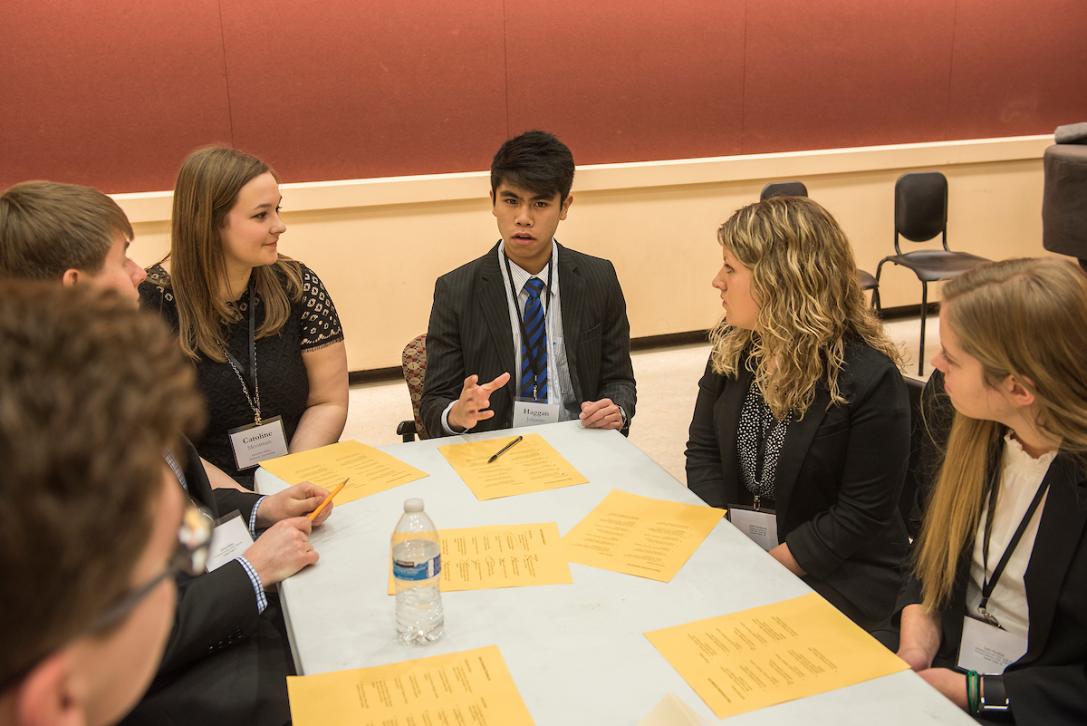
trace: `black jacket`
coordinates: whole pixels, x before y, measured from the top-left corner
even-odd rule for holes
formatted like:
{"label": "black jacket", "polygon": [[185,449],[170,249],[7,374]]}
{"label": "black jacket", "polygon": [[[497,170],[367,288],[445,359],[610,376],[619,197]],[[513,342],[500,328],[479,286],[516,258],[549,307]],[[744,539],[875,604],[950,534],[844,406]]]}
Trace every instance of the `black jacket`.
{"label": "black jacket", "polygon": [[[504,372],[512,373],[508,386],[491,394],[490,403],[495,415],[471,429],[475,432],[511,428],[516,381],[514,342],[508,304],[509,291],[498,263],[497,244],[487,254],[437,279],[427,335],[427,367],[420,409],[427,433],[432,437],[442,436],[441,416],[448,404],[459,397],[465,377],[478,373],[480,382],[490,381]],[[559,246],[558,273],[564,341],[573,392],[578,402],[608,398],[623,408],[629,424],[635,414],[636,392],[630,353],[630,333],[624,297],[612,263]]]}
{"label": "black jacket", "polygon": [[[1027,653],[1006,668],[1004,681],[1016,724],[1047,726],[1087,723],[1087,472],[1069,456],[1061,452],[1045,474],[1049,489],[1031,556],[1024,577],[1029,616]],[[949,600],[939,613],[943,639],[933,666],[955,667],[966,608],[966,593],[974,541],[971,537],[960,556],[955,583]],[[950,401],[943,392],[943,377],[934,373],[925,392],[926,415],[932,438],[928,445],[929,456],[940,456],[951,424]],[[910,575],[899,600],[898,609],[923,601],[920,582]],[[927,471],[937,471],[930,460]]]}
{"label": "black jacket", "polygon": [[[286,675],[293,673],[292,660],[278,604],[269,593],[270,606],[258,615],[255,592],[243,567],[235,560],[212,572],[195,577],[179,575],[177,579],[178,596],[174,623],[161,665],[147,694],[123,722],[124,726],[197,724],[211,726],[245,723],[260,724],[285,724],[290,718],[285,682]],[[194,446],[186,440],[179,455],[190,497],[217,517],[238,510],[247,523],[259,495],[230,489],[212,489]]]}
{"label": "black jacket", "polygon": [[[901,566],[907,551],[907,537],[898,504],[910,449],[909,407],[906,386],[892,360],[861,342],[849,342],[838,386],[848,403],[828,408],[829,388],[820,383],[806,416],[789,424],[776,471],[775,504],[778,534],[806,574],[805,582],[864,628],[878,628],[890,617],[902,582]],[[710,505],[751,504],[753,497],[742,482],[736,447],[737,429],[743,401],[753,378],[742,359],[736,379],[715,374],[709,363],[700,383],[686,451],[688,487]]]}

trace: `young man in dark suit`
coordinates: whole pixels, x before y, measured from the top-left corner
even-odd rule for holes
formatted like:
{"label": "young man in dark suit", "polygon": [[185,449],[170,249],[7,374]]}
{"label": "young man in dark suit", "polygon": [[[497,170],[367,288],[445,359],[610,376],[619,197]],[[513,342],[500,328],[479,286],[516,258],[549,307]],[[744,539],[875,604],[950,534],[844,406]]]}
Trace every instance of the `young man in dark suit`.
{"label": "young man in dark suit", "polygon": [[[294,671],[278,604],[264,592],[319,558],[308,539],[311,527],[325,521],[329,507],[311,524],[304,516],[318,505],[327,492],[306,482],[269,497],[231,487],[229,477],[215,469],[229,483],[213,487],[204,466],[191,442],[182,436],[174,451],[158,452],[187,497],[219,517],[238,511],[255,540],[241,555],[212,572],[193,577],[183,573],[177,575],[177,611],[155,680],[124,724],[193,723],[287,723],[290,718],[284,677]],[[146,275],[126,254],[134,232],[125,214],[111,198],[87,186],[29,181],[12,187],[0,195],[0,277],[54,281],[66,286],[113,291],[137,306],[137,286]]]}
{"label": "young man in dark suit", "polygon": [[[194,507],[188,507],[162,462],[161,452],[197,426],[204,413],[193,374],[162,323],[113,297],[41,283],[0,281],[0,500],[0,583],[0,723],[10,726],[73,724],[101,726],[115,722],[134,705],[152,679],[169,634],[177,594],[171,572],[202,566],[211,522]],[[160,383],[150,391],[130,384],[133,379]]]}
{"label": "young man in dark suit", "polygon": [[427,336],[427,368],[420,410],[427,433],[430,437],[579,418],[584,427],[627,430],[635,411],[636,391],[630,355],[629,323],[622,291],[612,263],[559,245],[553,235],[572,204],[573,158],[568,148],[552,134],[531,130],[502,144],[491,165],[491,203],[502,239],[483,256],[437,279]]}

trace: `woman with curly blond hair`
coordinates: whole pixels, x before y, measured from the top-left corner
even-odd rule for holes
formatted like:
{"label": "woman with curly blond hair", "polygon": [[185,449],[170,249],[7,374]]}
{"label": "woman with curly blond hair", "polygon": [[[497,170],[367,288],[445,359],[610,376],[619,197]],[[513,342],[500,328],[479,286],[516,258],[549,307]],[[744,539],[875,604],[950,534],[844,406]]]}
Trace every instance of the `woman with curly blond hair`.
{"label": "woman with curly blond hair", "polygon": [[863,299],[849,242],[828,211],[807,198],[772,198],[740,209],[718,229],[724,264],[711,284],[720,291],[725,317],[711,334],[712,352],[699,389],[686,451],[688,487],[709,504],[728,508],[733,523],[850,618],[893,646],[894,635],[884,631],[899,591],[907,540],[898,504],[911,444],[908,393],[896,365],[898,354]]}

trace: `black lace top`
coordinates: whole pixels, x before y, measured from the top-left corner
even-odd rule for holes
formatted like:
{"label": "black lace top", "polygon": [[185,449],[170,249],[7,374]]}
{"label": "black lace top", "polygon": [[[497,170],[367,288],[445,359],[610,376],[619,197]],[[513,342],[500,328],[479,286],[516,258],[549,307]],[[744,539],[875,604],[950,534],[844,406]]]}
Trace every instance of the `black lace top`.
{"label": "black lace top", "polygon": [[[300,419],[305,411],[309,393],[308,379],[301,353],[344,340],[341,325],[331,297],[313,270],[301,265],[303,292],[300,300],[292,304],[292,314],[279,333],[256,341],[258,379],[263,419],[282,416],[287,442],[291,440]],[[228,434],[228,430],[253,423],[254,416],[238,378],[228,363],[202,359],[196,365],[199,386],[207,401],[208,425],[204,435],[194,442],[201,456],[222,469],[246,486],[252,487],[253,470],[238,472]],[[176,332],[178,325],[177,307],[169,275],[159,264],[148,269],[148,277],[139,287],[141,307],[159,311]],[[236,303],[240,319],[225,326],[225,339],[230,351],[242,368],[241,373],[249,382],[248,316],[249,294],[247,290]],[[258,329],[264,317],[259,297],[256,301],[256,322]]]}

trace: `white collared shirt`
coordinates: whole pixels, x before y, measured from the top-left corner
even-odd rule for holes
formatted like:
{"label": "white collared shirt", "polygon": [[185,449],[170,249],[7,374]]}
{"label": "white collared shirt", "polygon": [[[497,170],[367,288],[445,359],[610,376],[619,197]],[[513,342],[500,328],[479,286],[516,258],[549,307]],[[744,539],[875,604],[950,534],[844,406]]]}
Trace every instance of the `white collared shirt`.
{"label": "white collared shirt", "polygon": [[[987,499],[975,537],[966,596],[967,614],[974,615],[980,601],[982,583],[986,575],[990,576],[1023,518],[1056,455],[1056,451],[1045,454],[1036,459],[1029,455],[1010,432],[1004,439],[1005,444],[1001,463],[1000,482],[992,528],[987,572],[983,563],[983,542],[988,512]],[[1048,494],[1047,493],[1032,517],[993,591],[986,608],[1007,632],[1020,636],[1026,642],[1029,620],[1028,603],[1025,590],[1024,576],[1029,563]]]}
{"label": "white collared shirt", "polygon": [[[560,403],[559,419],[563,421],[578,418],[580,411],[579,403],[575,401],[564,342],[561,312],[561,298],[559,280],[559,257],[557,243],[552,239],[552,253],[550,262],[534,276],[511,260],[509,268],[513,278],[513,288],[518,291],[516,309],[510,294],[510,279],[505,265],[504,242],[499,245],[496,252],[507,302],[515,353],[515,369],[509,372],[516,391],[521,378],[521,332],[518,317],[518,308],[522,316],[529,296],[523,285],[532,277],[537,277],[545,283],[541,296],[541,303],[544,308],[548,345],[548,403]],[[442,416],[442,428],[449,434],[461,433],[452,429],[448,422],[449,412],[455,401],[446,406]],[[551,278],[550,301],[546,287],[550,264],[555,266]]]}

